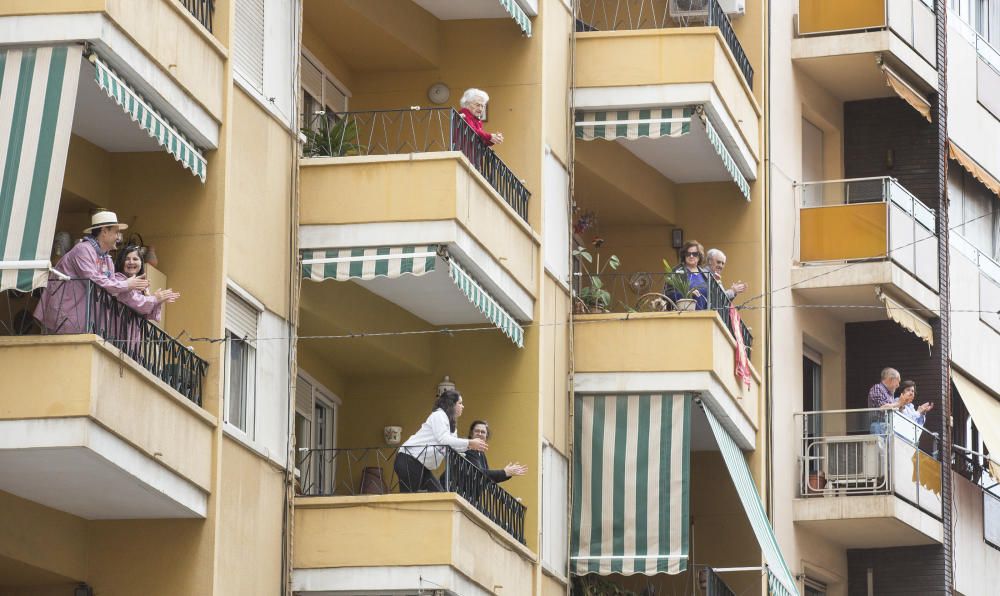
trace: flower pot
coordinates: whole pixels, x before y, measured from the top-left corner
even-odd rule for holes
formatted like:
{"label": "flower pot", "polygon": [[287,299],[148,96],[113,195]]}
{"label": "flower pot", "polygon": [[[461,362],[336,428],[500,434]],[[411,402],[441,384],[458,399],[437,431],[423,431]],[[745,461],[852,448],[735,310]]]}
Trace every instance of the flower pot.
{"label": "flower pot", "polygon": [[676,301],[677,309],[679,311],[685,312],[690,311],[695,311],[697,303],[695,299],[680,299]]}
{"label": "flower pot", "polygon": [[825,489],[826,483],[825,473],[821,472],[814,472],[809,474],[808,479],[808,488],[810,493],[815,492],[821,492]]}

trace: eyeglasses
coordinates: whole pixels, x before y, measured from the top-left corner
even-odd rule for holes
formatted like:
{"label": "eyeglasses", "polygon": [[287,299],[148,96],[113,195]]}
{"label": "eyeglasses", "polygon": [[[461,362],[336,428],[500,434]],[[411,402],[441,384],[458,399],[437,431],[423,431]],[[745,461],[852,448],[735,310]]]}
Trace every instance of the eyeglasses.
{"label": "eyeglasses", "polygon": [[684,254],[687,257],[700,257],[702,253],[698,252],[688,252]]}

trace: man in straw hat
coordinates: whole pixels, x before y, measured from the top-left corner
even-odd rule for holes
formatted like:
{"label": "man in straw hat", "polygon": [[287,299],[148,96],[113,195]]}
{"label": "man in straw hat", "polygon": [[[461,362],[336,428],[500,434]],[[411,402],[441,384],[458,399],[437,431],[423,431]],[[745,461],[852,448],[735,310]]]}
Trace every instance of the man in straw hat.
{"label": "man in straw hat", "polygon": [[113,259],[108,254],[120,239],[120,232],[129,226],[119,222],[116,213],[109,211],[99,211],[92,216],[91,225],[84,229],[84,239],[78,243],[59,260],[55,267],[61,279],[51,281],[46,287],[34,315],[50,333],[70,334],[87,332],[87,314],[93,299],[94,291],[86,279],[115,296],[133,289],[146,289],[149,285],[148,280],[137,277],[115,280]]}

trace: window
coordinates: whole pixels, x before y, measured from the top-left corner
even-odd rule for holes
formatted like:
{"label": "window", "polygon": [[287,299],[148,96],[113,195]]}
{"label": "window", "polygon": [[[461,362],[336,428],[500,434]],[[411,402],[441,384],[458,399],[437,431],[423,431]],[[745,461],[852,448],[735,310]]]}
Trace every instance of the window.
{"label": "window", "polygon": [[342,84],[333,77],[312,54],[303,48],[300,62],[301,68],[302,102],[301,127],[317,130],[319,125],[319,118],[324,117],[331,123],[338,115],[347,111],[350,94]]}
{"label": "window", "polygon": [[[807,182],[823,181],[824,177],[823,165],[824,155],[823,149],[824,141],[824,133],[822,129],[803,118],[801,122],[802,130],[802,164],[802,181]],[[810,185],[803,187],[803,206],[810,207],[823,206],[823,185]]]}
{"label": "window", "polygon": [[309,494],[332,494],[335,486],[335,459],[333,452],[327,451],[336,448],[336,422],[339,399],[305,372],[299,371],[296,383],[295,434],[297,455],[296,464],[302,474],[302,491]]}
{"label": "window", "polygon": [[230,425],[240,430],[249,438],[254,438],[254,410],[256,395],[256,339],[260,311],[230,289],[227,293],[225,320],[227,345],[226,372],[226,396],[225,421]]}
{"label": "window", "polygon": [[[803,345],[803,377],[802,384],[803,396],[802,407],[804,412],[813,412],[822,410],[822,378],[821,355],[817,352]],[[808,431],[810,436],[821,436],[821,415],[808,417]],[[812,458],[809,462],[810,472],[819,472],[820,461]]]}
{"label": "window", "polygon": [[805,590],[804,592],[804,596],[826,596],[827,592],[827,585],[808,577],[803,580]]}
{"label": "window", "polygon": [[948,182],[949,206],[949,223],[952,229],[960,235],[982,253],[995,260],[1000,259],[1000,212],[996,212],[993,208],[996,198],[989,190],[974,178],[963,168],[957,164],[951,163],[949,169]]}
{"label": "window", "polygon": [[234,72],[252,89],[259,94],[263,94],[264,76],[264,22],[265,0],[235,0],[235,23],[232,46],[232,56]]}
{"label": "window", "polygon": [[292,87],[294,78],[293,68],[295,54],[298,50],[293,34],[298,4],[298,0],[234,0],[235,19],[231,55],[235,81],[289,126],[295,125],[292,113],[293,99]]}
{"label": "window", "polygon": [[554,277],[566,285],[569,280],[569,255],[570,231],[568,190],[569,178],[566,170],[547,145],[543,170],[543,222],[545,234],[544,253],[545,266]]}
{"label": "window", "polygon": [[566,567],[568,555],[567,537],[568,477],[568,460],[548,443],[544,443],[542,453],[542,562],[544,567],[561,578],[566,578]]}

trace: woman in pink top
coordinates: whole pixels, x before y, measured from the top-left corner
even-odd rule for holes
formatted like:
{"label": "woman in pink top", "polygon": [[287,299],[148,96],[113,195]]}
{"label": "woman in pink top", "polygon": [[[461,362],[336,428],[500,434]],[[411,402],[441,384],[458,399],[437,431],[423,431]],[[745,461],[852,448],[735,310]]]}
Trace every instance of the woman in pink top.
{"label": "woman in pink top", "polygon": [[[142,315],[148,320],[159,321],[161,316],[162,307],[164,303],[176,301],[181,295],[171,289],[158,289],[151,294],[146,290],[132,289],[118,295],[117,299],[131,309]],[[139,246],[129,245],[122,249],[117,256],[115,280],[126,280],[133,277],[145,278],[145,265]]]}

